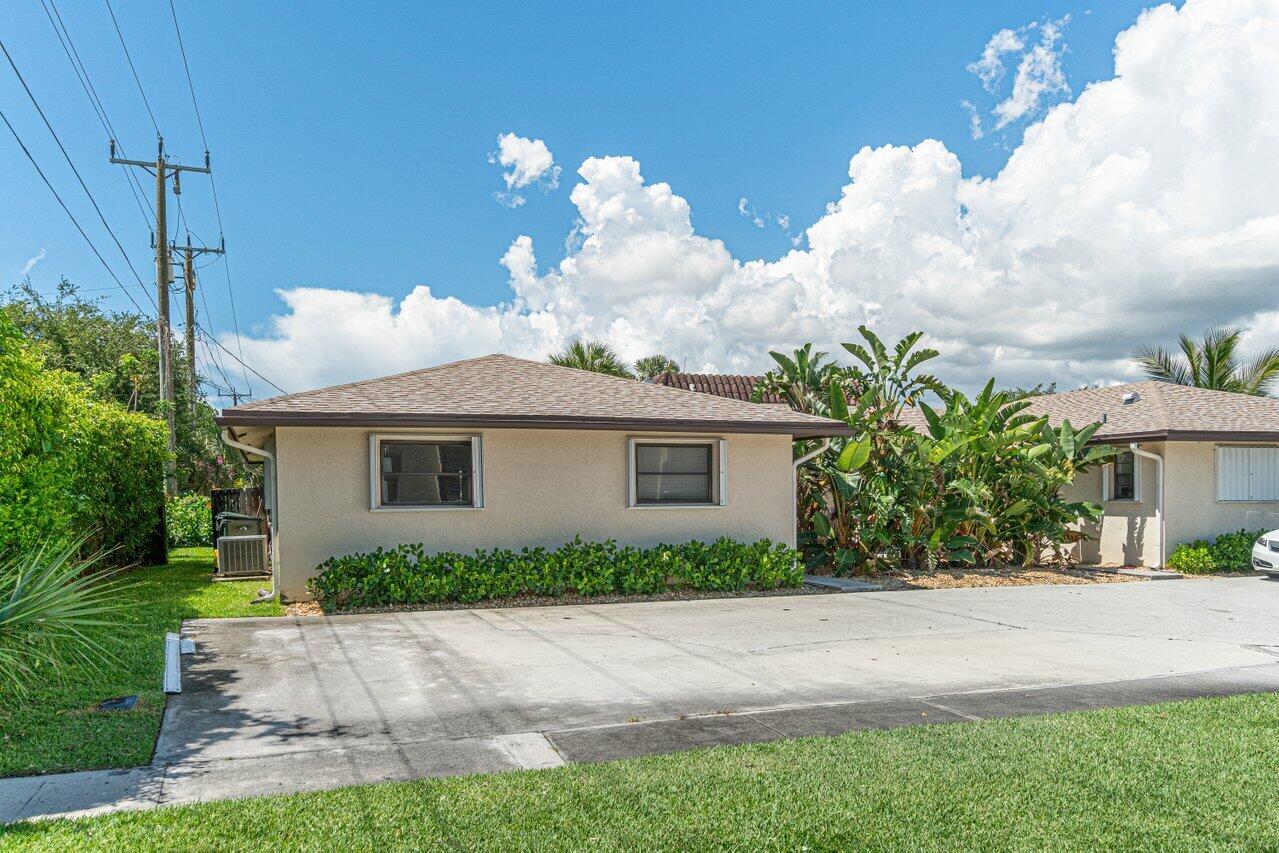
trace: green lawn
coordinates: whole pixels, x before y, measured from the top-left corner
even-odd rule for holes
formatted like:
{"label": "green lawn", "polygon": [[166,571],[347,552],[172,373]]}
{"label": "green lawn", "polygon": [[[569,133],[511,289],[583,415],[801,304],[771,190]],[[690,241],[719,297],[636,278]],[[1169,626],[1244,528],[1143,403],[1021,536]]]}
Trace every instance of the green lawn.
{"label": "green lawn", "polygon": [[0,829],[0,847],[46,850],[125,849],[522,849],[1007,849],[1276,849],[1279,839],[1279,695],[1261,695],[1092,712],[906,729],[699,751],[609,764],[353,788],[291,796],[205,804]]}
{"label": "green lawn", "polygon": [[[214,555],[211,547],[172,550],[168,565],[135,570],[121,575],[121,581],[134,586],[125,593],[130,605],[124,612],[116,663],[101,673],[71,672],[62,684],[44,686],[18,701],[7,697],[0,704],[0,776],[8,776],[115,767],[131,767],[149,763],[164,706],[162,687],[164,633],[177,630],[184,618],[281,615],[279,603],[248,605],[262,582],[212,583],[209,579]],[[124,712],[98,712],[95,705],[104,698],[137,693],[141,697],[133,710]]]}

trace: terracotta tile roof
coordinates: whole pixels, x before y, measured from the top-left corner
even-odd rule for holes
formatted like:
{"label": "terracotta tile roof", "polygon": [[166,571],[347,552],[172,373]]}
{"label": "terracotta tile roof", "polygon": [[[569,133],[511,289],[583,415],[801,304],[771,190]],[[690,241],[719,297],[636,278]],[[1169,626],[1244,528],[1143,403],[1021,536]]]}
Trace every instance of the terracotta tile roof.
{"label": "terracotta tile roof", "polygon": [[434,426],[477,427],[486,426],[782,433],[801,437],[848,434],[847,427],[840,422],[800,413],[781,406],[758,404],[496,354],[391,376],[271,398],[223,410],[217,422],[227,426],[285,425]]}
{"label": "terracotta tile roof", "polygon": [[[1029,398],[1031,405],[1027,412],[1048,416],[1050,423],[1056,425],[1067,419],[1075,426],[1083,426],[1096,421],[1105,421],[1093,440],[1118,441],[1140,439],[1207,440],[1279,440],[1279,399],[1203,389],[1152,380],[1072,391]],[[902,420],[918,428],[927,427],[919,410],[907,410]],[[1137,395],[1130,403],[1123,402],[1127,394]]]}
{"label": "terracotta tile roof", "polygon": [[[654,384],[711,394],[717,396],[746,401],[751,401],[754,387],[764,377],[753,375],[699,374],[668,371],[658,375],[651,380]],[[782,400],[775,395],[770,394],[765,396],[761,402],[773,404],[782,404]]]}

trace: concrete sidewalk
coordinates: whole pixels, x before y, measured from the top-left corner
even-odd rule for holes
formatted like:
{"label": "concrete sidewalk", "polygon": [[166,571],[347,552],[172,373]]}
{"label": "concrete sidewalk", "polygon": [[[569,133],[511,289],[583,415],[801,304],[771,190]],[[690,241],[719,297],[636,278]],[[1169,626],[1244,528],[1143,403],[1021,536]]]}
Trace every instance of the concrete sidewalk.
{"label": "concrete sidewalk", "polygon": [[1250,578],[1159,583],[973,589],[303,618],[197,621],[185,626],[200,651],[185,661],[185,692],[170,699],[152,767],[0,781],[0,821],[295,791],[354,784],[614,759],[704,746],[897,726],[1279,690],[1279,583]]}

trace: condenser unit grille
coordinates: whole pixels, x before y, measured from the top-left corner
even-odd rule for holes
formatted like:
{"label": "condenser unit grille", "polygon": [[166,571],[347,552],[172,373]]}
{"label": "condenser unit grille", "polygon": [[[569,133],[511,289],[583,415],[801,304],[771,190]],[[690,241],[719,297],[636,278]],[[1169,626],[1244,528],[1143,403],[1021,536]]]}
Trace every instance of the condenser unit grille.
{"label": "condenser unit grille", "polygon": [[222,536],[217,541],[218,563],[218,574],[226,576],[251,575],[261,575],[270,573],[267,552],[267,535],[249,535],[247,536]]}

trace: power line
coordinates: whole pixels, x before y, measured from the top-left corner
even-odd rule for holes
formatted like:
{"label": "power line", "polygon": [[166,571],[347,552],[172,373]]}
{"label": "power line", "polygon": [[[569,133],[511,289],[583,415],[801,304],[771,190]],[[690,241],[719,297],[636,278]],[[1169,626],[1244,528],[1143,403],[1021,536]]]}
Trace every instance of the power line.
{"label": "power line", "polygon": [[[201,137],[207,154],[209,147],[195,91],[174,2],[169,0],[169,5],[182,60],[189,91]],[[233,328],[241,360],[243,356],[242,345],[228,256],[224,251],[221,257],[223,265],[230,309],[232,314]],[[212,194],[221,245],[225,248],[225,236],[219,196],[214,175],[209,173]],[[243,376],[251,395],[253,389],[246,372]]]}
{"label": "power line", "polygon": [[200,327],[200,330],[204,339],[211,342],[225,353],[237,361],[241,366],[278,391],[283,394],[289,393],[253,368],[229,350],[214,338],[208,336],[207,331]]}
{"label": "power line", "polygon": [[143,317],[147,316],[145,312],[112,269],[78,222],[47,177],[4,113],[0,110],[0,116],[45,184],[108,273]]}
{"label": "power line", "polygon": [[[0,40],[0,48],[46,126],[98,215],[104,227],[112,238],[143,291],[150,299],[150,295],[133,265],[127,253],[111,228],[95,199],[40,105],[4,44]],[[153,308],[155,303],[152,298]]]}
{"label": "power line", "polygon": [[155,129],[157,136],[162,136],[159,127],[144,90],[139,76],[133,61],[112,6],[110,0],[105,0],[106,5],[133,76],[141,97]]}
{"label": "power line", "polygon": [[[39,0],[83,90],[88,98],[96,116],[109,138],[116,138],[113,126],[102,102],[75,45],[70,33],[53,0]],[[145,194],[138,183],[136,176],[131,172],[125,172],[126,182],[144,220],[149,224],[153,215],[153,208],[148,215],[149,200],[144,206]]]}

